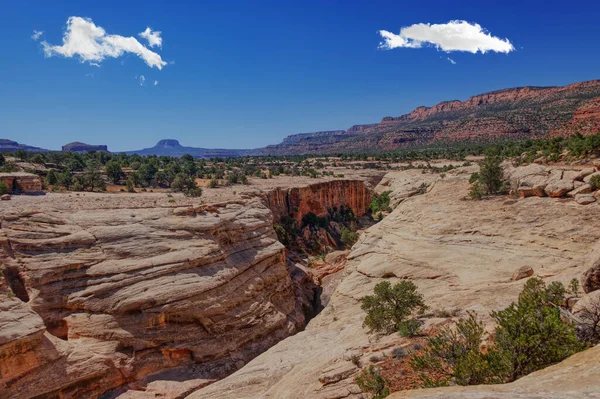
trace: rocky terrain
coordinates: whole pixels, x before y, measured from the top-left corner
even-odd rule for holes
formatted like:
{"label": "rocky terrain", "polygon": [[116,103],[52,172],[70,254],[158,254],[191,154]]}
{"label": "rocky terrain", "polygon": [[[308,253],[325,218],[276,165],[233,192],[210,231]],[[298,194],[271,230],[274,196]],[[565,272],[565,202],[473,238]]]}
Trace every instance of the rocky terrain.
{"label": "rocky terrain", "polygon": [[384,117],[380,123],[354,126],[344,131],[321,132],[288,136],[281,144],[269,146],[255,151],[255,153],[275,155],[306,154],[325,154],[397,149],[440,142],[452,142],[470,140],[487,141],[538,137],[551,133],[555,135],[566,135],[579,131],[583,134],[597,133],[599,124],[598,103],[600,96],[600,81],[588,81],[561,87],[524,87],[500,90],[474,96],[465,101],[445,101],[431,107],[419,107],[407,114],[397,117]]}
{"label": "rocky terrain", "polygon": [[0,139],[0,152],[13,152],[22,149],[26,151],[33,152],[48,152],[49,150],[44,149],[37,147],[21,144],[15,141],[6,139]]}
{"label": "rocky terrain", "polygon": [[[594,165],[569,166],[532,164],[518,167],[504,166],[515,196],[496,196],[480,201],[466,200],[470,174],[477,170],[477,165],[460,167],[441,175],[418,169],[390,172],[380,181],[369,175],[296,187],[292,178],[284,185],[238,192],[235,187],[207,191],[202,200],[167,194],[50,193],[43,197],[17,196],[3,204],[0,237],[3,279],[0,285],[0,397],[127,398],[367,398],[353,381],[363,366],[384,363],[394,349],[415,343],[397,335],[377,336],[366,334],[359,302],[379,281],[409,279],[417,284],[432,312],[425,316],[424,331],[431,331],[468,311],[476,311],[490,327],[489,311],[503,308],[516,298],[526,279],[513,279],[514,272],[523,268],[549,282],[579,278],[600,259],[600,207],[592,201],[578,201],[577,192],[599,173]],[[301,219],[306,212],[321,214],[329,207],[347,206],[359,215],[371,198],[364,180],[379,181],[376,192],[390,191],[392,213],[364,232],[349,252],[333,252],[311,268],[288,260],[272,226],[279,214]],[[555,366],[506,385],[402,392],[399,397],[593,397],[598,387],[597,347],[576,355]],[[314,318],[316,303],[327,306]],[[595,199],[594,189],[582,194]],[[542,388],[550,394],[534,395]],[[261,180],[272,185],[279,180]]]}
{"label": "rocky terrain", "polygon": [[[3,206],[0,239],[3,278],[0,287],[0,396],[8,398],[29,398],[39,396],[73,398],[98,397],[181,397],[242,367],[254,357],[284,338],[301,330],[314,312],[316,287],[308,271],[286,260],[284,248],[277,240],[273,226],[273,214],[266,196],[258,191],[230,196],[228,201],[203,204],[179,195],[151,194],[48,194],[43,197],[17,196]],[[362,181],[325,182],[306,189],[322,200],[318,206],[347,207],[362,215],[369,200],[369,192]],[[312,202],[300,201],[298,212],[309,212]]]}
{"label": "rocky terrain", "polygon": [[[450,171],[444,178],[414,170],[388,173],[377,191],[391,190],[396,207],[384,220],[367,230],[350,252],[343,276],[325,309],[309,323],[305,330],[277,344],[232,375],[191,394],[188,398],[366,398],[353,382],[361,367],[382,362],[396,347],[408,347],[411,343],[395,334],[378,338],[367,334],[362,325],[364,314],[360,308],[359,298],[371,293],[376,283],[385,280],[409,279],[415,282],[433,310],[475,311],[490,325],[489,311],[503,308],[516,299],[526,279],[513,280],[514,271],[524,266],[531,267],[535,275],[547,281],[560,281],[566,284],[573,278],[578,278],[598,260],[597,246],[600,238],[600,208],[596,205],[582,206],[572,199],[534,196],[518,199],[501,196],[477,202],[465,199],[469,187],[468,179],[475,166]],[[442,389],[438,391],[411,391],[397,397],[471,397],[475,398],[512,397],[595,397],[598,387],[597,349],[591,349],[555,366],[508,385]],[[447,319],[430,316],[425,321],[425,331],[444,323]],[[420,194],[422,185],[427,185],[426,193]],[[519,175],[519,169],[510,172],[515,176]]]}
{"label": "rocky terrain", "polygon": [[[551,136],[568,136],[578,132],[584,135],[599,133],[600,129],[600,80],[575,83],[562,87],[541,87],[529,86],[505,89],[476,95],[464,101],[455,100],[442,102],[431,107],[420,106],[411,112],[397,117],[385,117],[378,123],[356,125],[344,130],[325,131],[294,134],[285,138],[278,144],[256,149],[211,149],[182,146],[176,139],[161,139],[154,147],[128,151],[127,154],[179,156],[187,154],[200,158],[221,157],[233,157],[249,155],[276,155],[329,154],[386,151],[432,144],[472,141],[485,142]],[[23,145],[10,140],[0,140],[0,151],[14,151],[21,148],[31,151],[48,151]],[[70,145],[84,150],[97,148],[80,143],[72,143],[62,148],[71,152]]]}
{"label": "rocky terrain", "polygon": [[62,151],[69,152],[78,152],[99,151],[103,151],[108,152],[108,147],[105,145],[92,145],[80,142],[73,142],[62,146]]}

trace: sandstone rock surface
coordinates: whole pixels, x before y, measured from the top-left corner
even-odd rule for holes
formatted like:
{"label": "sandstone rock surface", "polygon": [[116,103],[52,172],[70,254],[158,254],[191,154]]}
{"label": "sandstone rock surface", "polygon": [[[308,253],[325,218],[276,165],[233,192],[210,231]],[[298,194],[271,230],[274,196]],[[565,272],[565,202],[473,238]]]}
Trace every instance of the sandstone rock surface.
{"label": "sandstone rock surface", "polygon": [[[509,280],[516,264],[527,264],[548,282],[557,280],[567,284],[573,278],[578,278],[588,266],[588,256],[600,239],[600,209],[596,207],[582,207],[571,201],[534,197],[515,200],[500,196],[481,201],[464,200],[469,188],[468,180],[471,170],[451,171],[444,179],[436,177],[424,194],[407,197],[382,221],[368,229],[353,247],[341,281],[326,308],[301,332],[280,342],[227,378],[199,390],[188,397],[193,399],[284,398],[296,399],[305,398],[365,398],[353,381],[360,369],[356,365],[353,373],[348,359],[356,355],[362,367],[369,365],[371,354],[382,353],[406,342],[395,334],[377,341],[362,328],[364,314],[360,308],[359,298],[371,293],[377,282],[387,280],[394,283],[406,278],[414,281],[432,309],[455,309],[476,311],[490,327],[489,311],[502,309],[516,299],[526,280],[513,281]],[[473,398],[486,398],[488,393],[501,392],[526,392],[521,397],[535,397],[536,390],[543,388],[541,398],[549,391],[549,397],[576,397],[577,391],[589,397],[598,392],[598,350],[578,354],[573,364],[568,358],[565,368],[557,368],[553,375],[548,370],[543,384],[536,384],[534,375],[531,389],[522,388],[521,383],[505,387],[473,387]],[[383,190],[399,190],[421,176],[410,176],[414,171],[392,172],[397,178],[382,180]],[[588,385],[579,388],[578,375],[588,369],[593,371],[583,377]],[[434,391],[431,397],[445,398],[444,391]],[[405,394],[422,395],[428,391],[416,391]],[[574,369],[568,365],[581,364]]]}
{"label": "sandstone rock surface", "polygon": [[[96,397],[112,388],[125,386],[142,393],[150,382],[157,383],[153,373],[176,369],[195,366],[187,378],[222,378],[277,342],[304,326],[304,309],[298,305],[282,247],[273,231],[271,211],[257,198],[249,201],[234,201],[213,206],[190,206],[191,212],[181,213],[172,208],[132,206],[108,210],[90,200],[86,208],[65,212],[46,205],[46,209],[22,207],[14,200],[14,210],[2,213],[2,258],[7,282],[26,304],[15,298],[2,316],[11,315],[5,323],[1,318],[0,350],[4,351],[2,381],[2,397],[30,397],[50,394],[65,397]],[[65,195],[62,203],[56,203],[56,208],[69,206],[69,198]],[[13,350],[15,346],[29,350]]]}

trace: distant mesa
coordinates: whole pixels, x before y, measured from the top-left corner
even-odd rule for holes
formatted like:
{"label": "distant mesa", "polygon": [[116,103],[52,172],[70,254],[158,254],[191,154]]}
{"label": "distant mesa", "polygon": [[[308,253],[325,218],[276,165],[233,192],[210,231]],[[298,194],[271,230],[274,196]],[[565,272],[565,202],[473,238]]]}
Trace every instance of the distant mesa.
{"label": "distant mesa", "polygon": [[21,149],[30,152],[49,152],[49,150],[18,143],[18,142],[6,139],[0,139],[0,152],[13,152]]}
{"label": "distant mesa", "polygon": [[177,139],[161,139],[154,147],[138,150],[125,152],[128,154],[137,154],[142,156],[147,155],[165,156],[180,157],[187,154],[197,158],[230,157],[235,157],[248,154],[251,150],[223,149],[213,149],[190,147],[182,146]]}
{"label": "distant mesa", "polygon": [[108,152],[108,149],[106,145],[92,145],[80,142],[73,142],[62,146],[62,151],[67,152],[72,152],[85,153],[91,151],[101,151]]}

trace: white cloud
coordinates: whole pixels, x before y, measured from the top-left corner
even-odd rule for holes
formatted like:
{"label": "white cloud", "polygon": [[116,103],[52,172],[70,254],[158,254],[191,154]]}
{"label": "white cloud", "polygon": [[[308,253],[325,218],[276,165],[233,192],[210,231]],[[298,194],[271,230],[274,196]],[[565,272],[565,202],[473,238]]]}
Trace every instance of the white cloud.
{"label": "white cloud", "polygon": [[154,86],[157,86],[159,83],[156,79],[154,82]]}
{"label": "white cloud", "polygon": [[382,49],[407,48],[421,48],[428,45],[434,46],[439,49],[446,52],[461,51],[474,53],[481,52],[482,54],[490,51],[502,53],[508,53],[515,50],[513,46],[508,39],[501,39],[492,35],[478,24],[472,24],[466,21],[455,20],[444,24],[427,24],[421,23],[401,28],[400,33],[396,34],[383,30],[377,32],[384,38],[378,47]]}
{"label": "white cloud", "polygon": [[139,76],[139,82],[140,86],[144,86],[145,84],[145,80],[146,80],[144,75],[140,75],[142,76]]}
{"label": "white cloud", "polygon": [[44,31],[40,31],[34,30],[32,35],[31,38],[32,40],[36,41],[43,35]]}
{"label": "white cloud", "polygon": [[42,44],[46,57],[57,56],[63,56],[68,58],[77,57],[83,62],[87,62],[93,65],[97,65],[108,57],[117,58],[126,53],[131,53],[135,54],[145,61],[148,66],[162,69],[167,63],[163,60],[159,54],[150,50],[133,37],[126,37],[118,35],[108,35],[103,28],[95,25],[91,19],[79,17],[68,17],[66,33],[64,33],[62,46],[52,45],[43,40]]}
{"label": "white cloud", "polygon": [[160,48],[162,47],[162,43],[161,32],[159,31],[154,31],[149,27],[147,27],[145,31],[140,33],[139,32],[139,36],[147,40],[149,44],[150,48],[156,46]]}
{"label": "white cloud", "polygon": [[447,59],[451,64],[456,65],[456,62],[452,59],[449,57],[447,57]]}

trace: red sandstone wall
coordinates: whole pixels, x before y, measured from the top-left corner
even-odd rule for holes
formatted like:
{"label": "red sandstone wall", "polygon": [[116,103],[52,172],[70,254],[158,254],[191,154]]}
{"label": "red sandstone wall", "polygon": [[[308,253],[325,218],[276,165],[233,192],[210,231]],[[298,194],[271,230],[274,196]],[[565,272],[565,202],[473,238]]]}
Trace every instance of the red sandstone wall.
{"label": "red sandstone wall", "polygon": [[321,217],[325,216],[330,208],[350,207],[356,216],[364,215],[371,201],[371,193],[362,180],[339,180],[319,183],[304,187],[287,189],[277,189],[268,193],[266,201],[274,216],[274,222],[278,222],[282,216],[290,215],[300,224],[304,216],[311,212]]}

